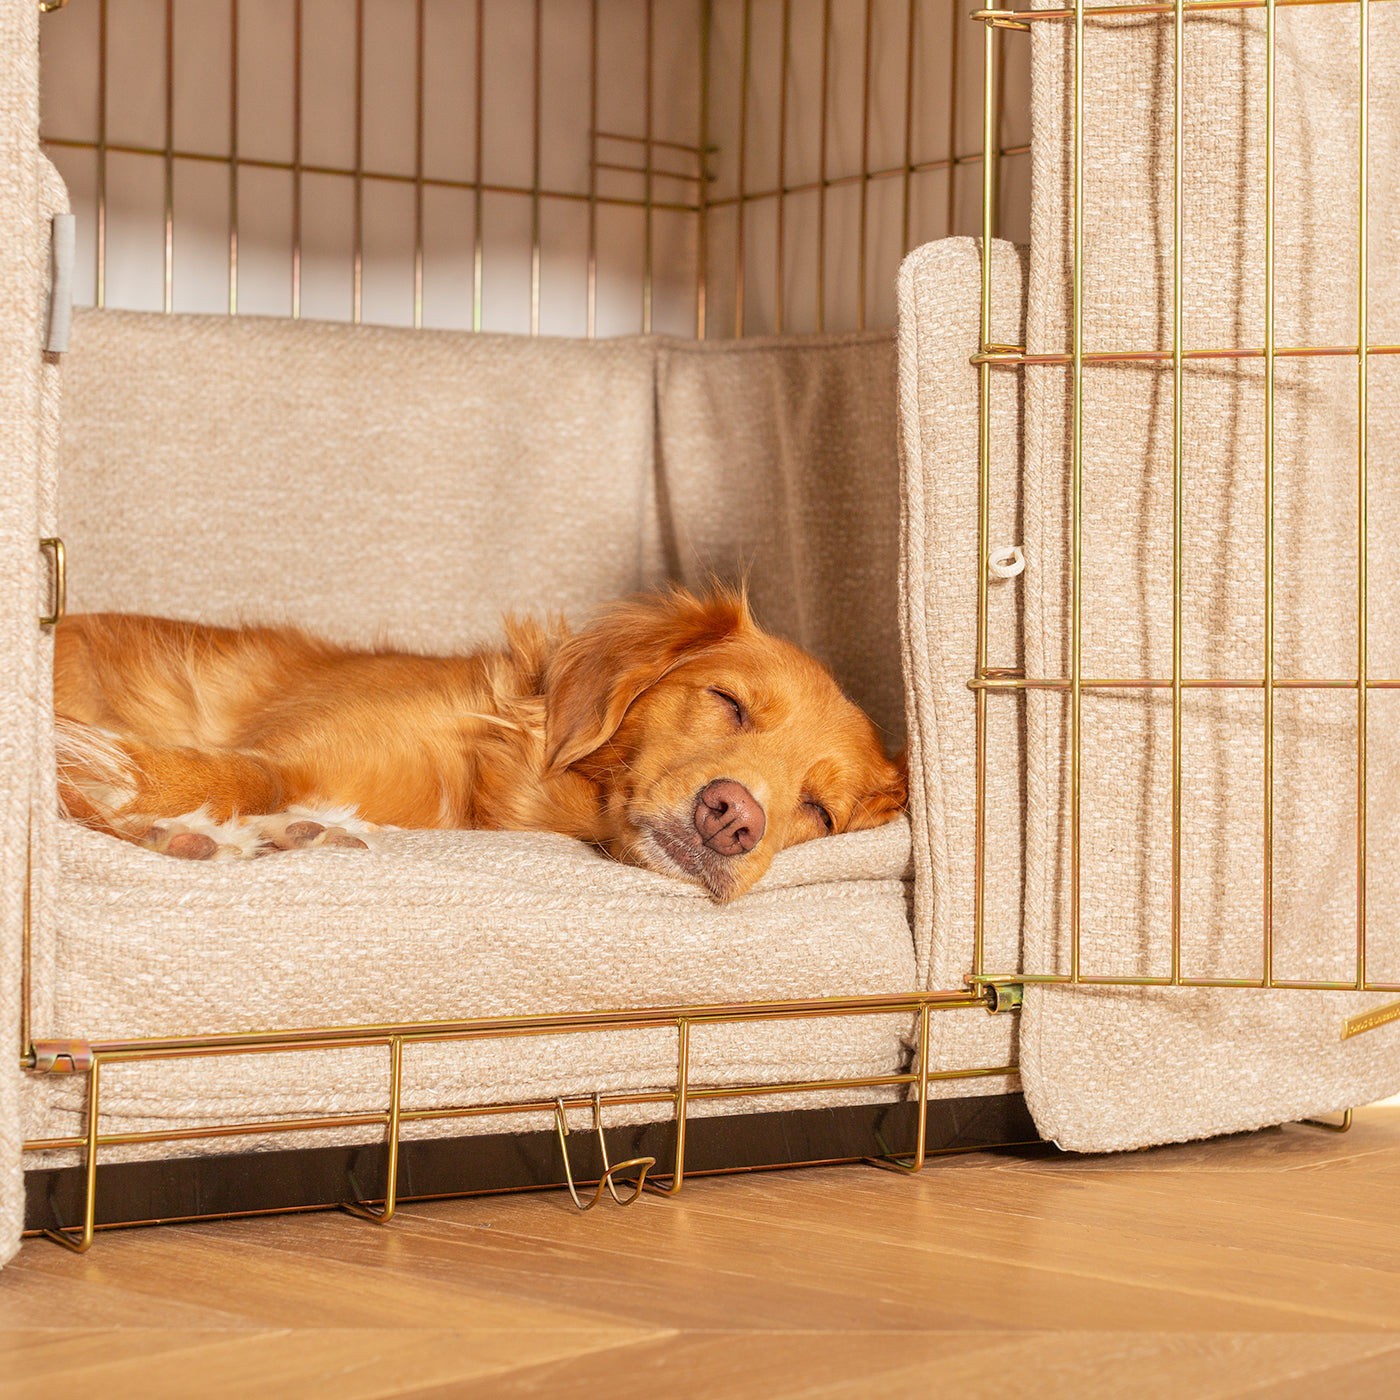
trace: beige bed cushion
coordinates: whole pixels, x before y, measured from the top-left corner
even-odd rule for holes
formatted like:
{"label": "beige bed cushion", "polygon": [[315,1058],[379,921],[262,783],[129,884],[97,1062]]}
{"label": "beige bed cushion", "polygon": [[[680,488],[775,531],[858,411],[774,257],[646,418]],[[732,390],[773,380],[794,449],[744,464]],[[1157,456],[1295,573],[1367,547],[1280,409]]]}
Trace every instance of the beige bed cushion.
{"label": "beige bed cushion", "polygon": [[385,638],[429,650],[467,647],[498,634],[501,614],[511,609],[578,613],[663,579],[654,500],[653,351],[645,340],[598,341],[417,331],[262,318],[78,310],[65,366],[60,476],[61,527],[69,548],[70,611],[142,611],[214,622],[290,621],[350,642]]}
{"label": "beige bed cushion", "polygon": [[[1395,994],[1028,988],[1020,1040],[1026,1096],[1042,1132],[1068,1147],[1096,1151],[1257,1127],[1374,1099],[1400,1087],[1400,1025],[1341,1041],[1342,1020]],[[1170,349],[1172,268],[1171,16],[1091,21],[1085,47],[1084,335],[1086,351]],[[1172,383],[1169,363],[1085,368],[1083,674],[1170,677],[1172,660]],[[1278,17],[1277,343],[1281,346],[1356,345],[1356,13],[1353,7],[1295,7]],[[1264,344],[1264,18],[1256,11],[1186,21],[1186,340],[1192,349]],[[1276,676],[1354,677],[1357,672],[1356,358],[1278,362],[1276,436]],[[1264,435],[1262,362],[1190,361],[1185,372],[1184,674],[1197,677],[1261,677],[1263,668]],[[1082,972],[1088,975],[1170,975],[1171,713],[1168,693],[1084,695]],[[1277,978],[1353,978],[1356,940],[1356,691],[1276,692],[1274,970]],[[1188,691],[1183,709],[1183,974],[1257,979],[1263,967],[1263,693]],[[1031,676],[1069,675],[1069,394],[1064,368],[1027,369],[1025,652]],[[1031,353],[1063,353],[1069,345],[1069,26],[1048,22],[1034,26],[1034,201],[1028,339]],[[1026,966],[1062,974],[1070,962],[1068,710],[1063,693],[1029,695]],[[1369,976],[1400,982],[1400,712],[1394,692],[1372,691],[1369,703]],[[1400,677],[1400,574],[1387,563],[1400,516],[1394,464],[1400,444],[1396,362],[1374,356],[1370,372],[1370,675]],[[1395,343],[1400,274],[1396,147],[1375,144],[1370,168],[1371,341]],[[1371,131],[1392,131],[1400,114],[1400,14],[1376,6],[1371,18]]]}
{"label": "beige bed cushion", "polygon": [[[230,864],[194,865],[149,854],[74,826],[63,826],[60,936],[49,960],[36,967],[40,996],[35,1018],[46,1034],[97,1039],[266,1031],[618,1008],[908,992],[915,977],[908,919],[909,832],[903,823],[815,842],[781,853],[760,885],[731,906],[717,906],[692,885],[610,861],[578,842],[552,835],[484,832],[387,832],[370,853],[311,851]],[[383,1108],[386,1052],[374,1050],[246,1057],[112,1068],[103,1120],[126,1126]],[[413,1106],[551,1099],[558,1094],[672,1085],[675,1077],[675,1031],[623,1031],[410,1049],[405,1068],[406,1103]],[[887,1074],[900,1066],[908,1015],[696,1029],[692,1074],[697,1085]],[[53,1106],[76,1109],[81,1086],[49,1078]],[[30,1137],[73,1128],[70,1113],[28,1123]],[[488,1130],[489,1120],[471,1120],[465,1130]]]}

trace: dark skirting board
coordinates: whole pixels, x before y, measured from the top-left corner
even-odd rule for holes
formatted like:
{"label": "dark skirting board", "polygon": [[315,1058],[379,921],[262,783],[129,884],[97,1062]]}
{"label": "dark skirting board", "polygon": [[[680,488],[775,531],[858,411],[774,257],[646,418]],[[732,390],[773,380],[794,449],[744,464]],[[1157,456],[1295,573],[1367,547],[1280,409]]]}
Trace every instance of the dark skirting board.
{"label": "dark skirting board", "polygon": [[[382,1199],[387,1147],[378,1143],[346,1147],[321,1147],[110,1164],[97,1168],[97,1226],[145,1223],[331,1207],[349,1198]],[[686,1127],[686,1176],[912,1154],[917,1124],[916,1104],[902,1102],[691,1118]],[[564,1172],[555,1132],[485,1135],[402,1142],[399,1157],[399,1201],[564,1185]],[[930,1101],[927,1118],[927,1152],[963,1151],[1038,1141],[1035,1128],[1020,1093]],[[80,1166],[26,1171],[26,1232],[70,1226],[82,1221],[84,1174]],[[675,1124],[669,1120],[604,1130],[611,1162],[654,1155],[656,1176],[666,1178],[674,1158]],[[575,1182],[596,1181],[602,1169],[595,1133],[573,1128],[568,1141]]]}

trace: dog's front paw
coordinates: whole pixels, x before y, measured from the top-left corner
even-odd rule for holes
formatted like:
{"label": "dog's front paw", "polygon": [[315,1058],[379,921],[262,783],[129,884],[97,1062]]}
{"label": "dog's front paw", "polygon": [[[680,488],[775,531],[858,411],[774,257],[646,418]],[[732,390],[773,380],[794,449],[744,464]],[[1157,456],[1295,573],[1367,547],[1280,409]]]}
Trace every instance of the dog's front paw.
{"label": "dog's front paw", "polygon": [[347,849],[368,849],[368,842],[339,825],[329,825],[293,811],[252,819],[251,825],[261,844],[260,854],[282,851],[328,847]]}
{"label": "dog's front paw", "polygon": [[156,822],[135,839],[137,844],[157,853],[188,860],[225,860],[242,858],[253,853],[243,841],[221,839],[229,835],[224,826],[201,819],[201,814],[196,813],[184,818]]}

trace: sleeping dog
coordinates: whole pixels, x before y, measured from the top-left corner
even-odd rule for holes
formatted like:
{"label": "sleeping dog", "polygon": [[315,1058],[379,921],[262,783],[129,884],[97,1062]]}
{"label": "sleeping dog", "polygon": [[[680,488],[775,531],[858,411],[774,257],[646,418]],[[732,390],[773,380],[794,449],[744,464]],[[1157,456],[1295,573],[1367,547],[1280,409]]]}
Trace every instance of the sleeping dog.
{"label": "sleeping dog", "polygon": [[353,832],[372,826],[549,830],[589,841],[619,860],[694,882],[719,902],[749,890],[779,850],[805,840],[888,823],[905,805],[905,771],[885,756],[874,726],[815,659],[757,627],[742,593],[718,590],[702,597],[679,589],[616,603],[575,634],[564,624],[507,619],[504,645],[450,658],[348,649],[289,628],[224,628],[118,613],[74,616],[56,628],[55,688],[60,796],[66,816],[169,856],[225,859],[308,845],[364,845]]}

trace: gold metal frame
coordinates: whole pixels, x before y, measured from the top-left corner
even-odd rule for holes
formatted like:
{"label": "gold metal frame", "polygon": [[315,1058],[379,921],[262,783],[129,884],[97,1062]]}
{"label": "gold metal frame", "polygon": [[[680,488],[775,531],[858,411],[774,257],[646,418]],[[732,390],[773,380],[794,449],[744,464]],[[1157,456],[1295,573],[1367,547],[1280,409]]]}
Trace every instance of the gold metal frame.
{"label": "gold metal frame", "polygon": [[[1076,0],[1072,8],[1031,10],[986,9],[972,16],[986,26],[986,76],[984,90],[984,209],[992,187],[995,146],[990,122],[997,74],[992,34],[1001,29],[1028,32],[1039,22],[1073,25],[1071,194],[1073,231],[1070,352],[1036,355],[990,341],[991,228],[984,223],[982,266],[982,344],[973,362],[979,366],[981,413],[978,667],[970,684],[977,702],[976,891],[973,983],[1163,986],[1375,991],[1400,991],[1400,983],[1370,978],[1366,968],[1366,723],[1369,692],[1400,688],[1400,679],[1371,676],[1367,659],[1367,383],[1370,357],[1400,353],[1400,346],[1369,343],[1367,300],[1369,0],[1170,0],[1166,3],[1092,5]],[[1127,15],[1155,15],[1172,21],[1174,53],[1172,350],[1085,351],[1082,322],[1084,157],[1083,126],[1085,21]],[[1081,668],[1083,383],[1085,364],[1171,362],[1173,386],[1173,660],[1171,677],[1136,678],[1085,677]],[[1276,10],[1281,6],[1347,3],[1358,7],[1360,19],[1359,71],[1357,337],[1353,345],[1278,347],[1274,336],[1275,192],[1274,170]],[[1183,332],[1183,31],[1188,14],[1248,9],[1265,10],[1265,330],[1263,347],[1187,349]],[[1358,482],[1357,668],[1354,676],[1285,680],[1274,673],[1274,542],[1275,368],[1278,358],[1349,356],[1357,358]],[[1182,659],[1182,554],[1184,499],[1182,466],[1183,362],[1226,358],[1264,359],[1265,599],[1263,676],[1214,679],[1184,676]],[[1171,972],[1166,976],[1090,975],[1082,973],[1080,911],[1081,701],[1084,690],[1170,689],[1172,698]],[[990,666],[987,651],[987,519],[991,469],[990,412],[993,367],[1018,368],[1068,364],[1072,378],[1070,591],[1071,673],[1068,677],[1027,677],[1019,669]],[[1354,977],[1348,980],[1286,979],[1275,975],[1273,934],[1274,778],[1274,696],[1278,690],[1353,690],[1357,697],[1356,795],[1357,931]],[[1181,963],[1181,718],[1186,689],[1262,689],[1264,696],[1264,896],[1261,920],[1264,970],[1258,979],[1185,976]],[[990,971],[985,964],[986,705],[988,693],[1019,694],[1032,689],[1066,690],[1070,697],[1070,971],[1062,974],[1023,968]],[[1352,1019],[1381,1025],[1382,1012]]]}
{"label": "gold metal frame", "polygon": [[[95,1231],[98,1152],[103,1147],[373,1126],[387,1130],[388,1162],[383,1202],[347,1201],[344,1208],[364,1218],[387,1224],[394,1214],[402,1123],[533,1112],[554,1114],[557,1126],[569,1108],[592,1108],[600,1132],[603,1106],[671,1103],[677,1132],[668,1185],[645,1184],[666,1194],[679,1193],[684,1180],[687,1106],[695,1100],[747,1098],[842,1089],[918,1086],[916,1149],[907,1169],[918,1171],[926,1159],[928,1085],[934,1081],[1015,1074],[1016,1065],[934,1071],[920,1052],[917,1069],[898,1074],[808,1081],[712,1086],[692,1086],[688,1059],[692,1025],[888,1014],[919,1017],[921,1051],[928,1042],[929,1014],[936,1010],[1006,1010],[995,995],[977,990],[569,1013],[551,1015],[309,1029],[297,1031],[89,1042],[35,1040],[22,1066],[40,1072],[89,1074],[85,1131],[79,1136],[25,1141],[24,1152],[78,1148],[82,1152],[85,1177],[83,1224],[44,1233],[79,1253],[89,1248]],[[265,1120],[150,1132],[100,1133],[101,1071],[103,1064],[298,1050],[305,1051],[382,1045],[389,1050],[388,1107],[382,1112]],[[593,1095],[589,1098],[480,1104],[434,1109],[404,1109],[401,1098],[403,1048],[413,1045],[531,1035],[669,1028],[677,1032],[677,1070],[673,1088]],[[642,1164],[642,1158],[605,1167],[603,1182]],[[570,1190],[574,1190],[563,1126],[559,1133]]]}

